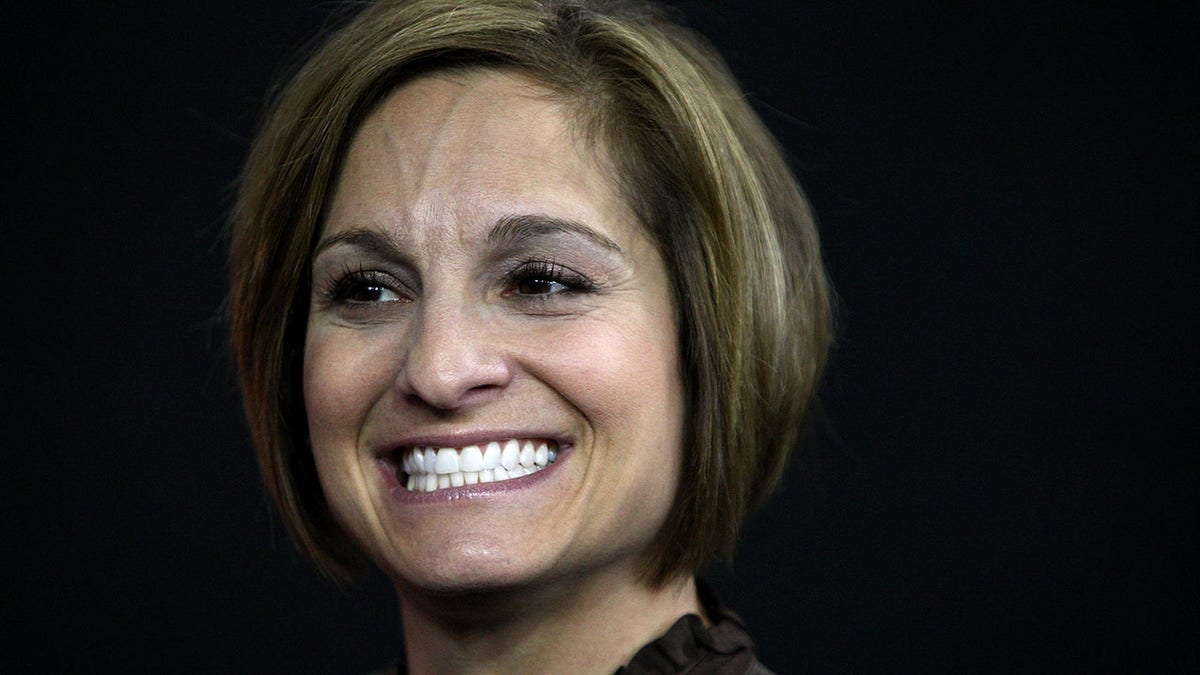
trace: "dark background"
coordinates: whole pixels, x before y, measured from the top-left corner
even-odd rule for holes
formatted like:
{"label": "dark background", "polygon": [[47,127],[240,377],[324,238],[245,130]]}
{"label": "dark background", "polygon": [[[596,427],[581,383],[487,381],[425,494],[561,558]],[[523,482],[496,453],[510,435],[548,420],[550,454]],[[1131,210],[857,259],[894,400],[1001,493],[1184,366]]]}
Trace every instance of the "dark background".
{"label": "dark background", "polygon": [[[968,5],[766,1],[681,4],[689,21],[716,42],[791,155],[820,215],[827,261],[841,301],[839,342],[823,393],[830,426],[796,463],[772,505],[749,522],[737,564],[710,573],[723,596],[752,626],[765,661],[781,672],[1119,671],[1144,666],[1171,672],[1197,672],[1197,529],[1195,299],[1197,288],[1197,22],[1184,3],[981,3]],[[376,576],[347,592],[327,586],[297,556],[260,490],[218,321],[224,289],[221,233],[234,182],[268,84],[295,48],[320,29],[335,3],[273,2],[9,4],[4,12],[3,305],[9,313],[3,372],[6,662],[4,672],[360,672],[392,659],[399,624],[390,588]]]}

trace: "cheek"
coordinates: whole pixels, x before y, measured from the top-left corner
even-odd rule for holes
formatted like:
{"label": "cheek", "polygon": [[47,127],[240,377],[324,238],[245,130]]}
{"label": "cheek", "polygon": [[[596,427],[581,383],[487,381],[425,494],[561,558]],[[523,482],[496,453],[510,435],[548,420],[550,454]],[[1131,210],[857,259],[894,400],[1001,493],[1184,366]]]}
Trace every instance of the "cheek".
{"label": "cheek", "polygon": [[373,404],[387,388],[387,370],[383,363],[374,368],[366,367],[379,358],[382,348],[358,335],[310,326],[305,345],[303,373],[303,392],[312,451],[323,493],[335,517],[345,532],[369,550],[372,542],[380,540],[379,525],[362,501],[368,490],[367,476],[363,472],[359,442],[365,419]]}
{"label": "cheek", "polygon": [[553,385],[586,419],[592,433],[586,458],[586,477],[579,494],[583,509],[580,527],[590,535],[579,538],[601,537],[614,552],[644,551],[659,531],[677,494],[682,467],[684,411],[683,387],[679,373],[677,354],[670,323],[652,321],[605,329],[581,327],[582,338],[566,337],[557,370],[560,377]]}
{"label": "cheek", "polygon": [[327,329],[310,327],[305,346],[303,381],[303,394],[315,451],[328,442],[341,442],[352,440],[356,436],[345,437],[346,433],[356,434],[373,401],[386,389],[390,370],[380,358],[383,347],[369,340],[350,334],[336,334]]}
{"label": "cheek", "polygon": [[653,454],[660,467],[676,463],[680,452],[683,409],[683,393],[672,321],[651,313],[631,312],[620,322],[584,324],[574,327],[561,337],[555,369],[560,393],[588,419],[600,442],[622,446],[622,452],[636,448],[640,454]]}

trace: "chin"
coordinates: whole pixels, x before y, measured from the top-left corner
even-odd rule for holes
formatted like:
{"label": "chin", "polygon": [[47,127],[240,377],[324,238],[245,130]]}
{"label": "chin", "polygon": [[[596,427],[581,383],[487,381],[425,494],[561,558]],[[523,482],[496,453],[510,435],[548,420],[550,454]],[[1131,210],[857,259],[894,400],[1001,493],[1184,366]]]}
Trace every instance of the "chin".
{"label": "chin", "polygon": [[513,542],[499,542],[492,538],[463,538],[418,556],[405,556],[403,560],[390,559],[385,566],[399,590],[441,595],[469,595],[515,591],[536,584],[543,584],[553,576],[552,566],[546,562],[532,559],[525,553],[513,550]]}

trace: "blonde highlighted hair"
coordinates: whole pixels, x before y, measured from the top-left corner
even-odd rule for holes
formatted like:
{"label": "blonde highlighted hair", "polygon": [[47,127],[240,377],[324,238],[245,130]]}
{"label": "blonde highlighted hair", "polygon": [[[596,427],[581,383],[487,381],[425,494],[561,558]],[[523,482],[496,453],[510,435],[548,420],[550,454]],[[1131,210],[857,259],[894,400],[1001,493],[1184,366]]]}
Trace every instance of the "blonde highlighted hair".
{"label": "blonde highlighted hair", "polygon": [[232,224],[229,323],[247,417],[264,480],[300,548],[329,576],[345,579],[362,564],[354,545],[334,520],[322,494],[310,448],[300,378],[308,307],[310,258],[344,153],[361,120],[396,85],[428,72],[461,67],[514,69],[538,82],[574,112],[577,126],[607,159],[612,178],[658,246],[672,280],[688,416],[681,481],[668,519],[644,561],[647,578],[655,583],[694,570],[715,556],[731,554],[744,515],[773,491],[812,406],[832,337],[829,293],[812,212],[778,147],[748,103],[718,54],[696,34],[673,23],[646,3],[575,0],[394,0],[371,4],[327,37],[276,96],[244,166]]}

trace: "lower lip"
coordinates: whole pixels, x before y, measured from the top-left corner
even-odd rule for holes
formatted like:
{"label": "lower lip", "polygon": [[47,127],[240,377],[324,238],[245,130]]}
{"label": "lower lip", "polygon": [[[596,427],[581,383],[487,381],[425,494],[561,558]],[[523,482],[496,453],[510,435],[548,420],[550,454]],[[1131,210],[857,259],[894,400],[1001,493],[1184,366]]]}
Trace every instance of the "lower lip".
{"label": "lower lip", "polygon": [[380,460],[376,462],[384,478],[386,486],[391,497],[401,503],[413,505],[443,503],[492,497],[533,488],[553,478],[559,466],[570,458],[572,447],[560,447],[556,461],[549,464],[543,469],[519,478],[489,483],[480,483],[440,489],[429,492],[410,491],[400,483],[394,464]]}

